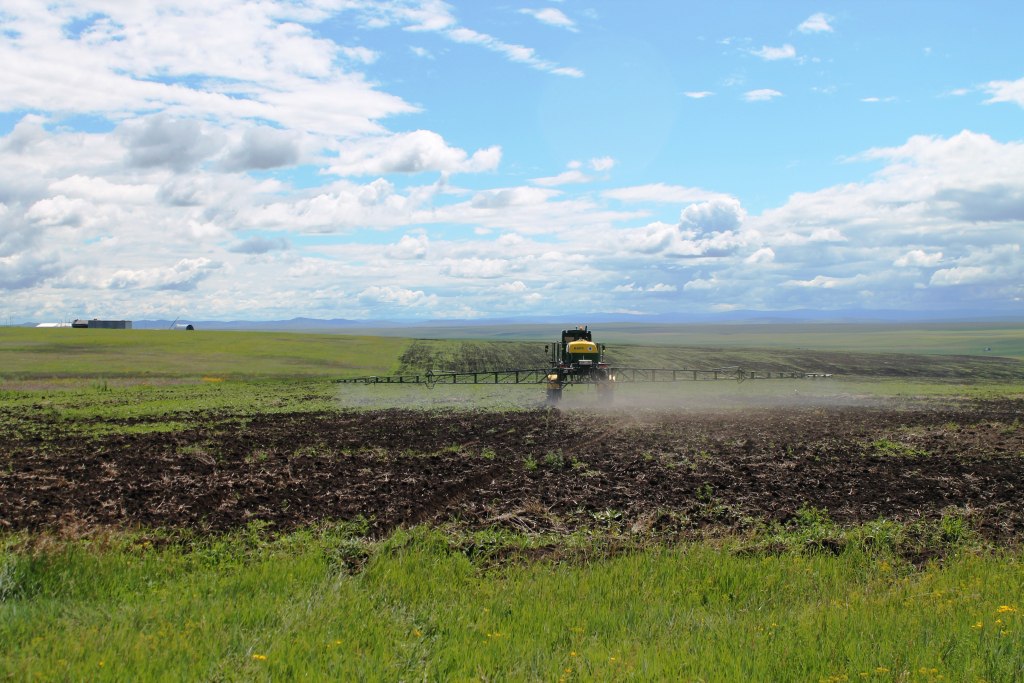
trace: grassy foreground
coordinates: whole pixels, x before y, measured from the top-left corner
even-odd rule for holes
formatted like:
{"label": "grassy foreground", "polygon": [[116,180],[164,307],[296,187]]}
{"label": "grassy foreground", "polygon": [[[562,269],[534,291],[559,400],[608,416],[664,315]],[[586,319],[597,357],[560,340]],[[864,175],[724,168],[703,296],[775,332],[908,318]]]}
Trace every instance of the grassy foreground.
{"label": "grassy foreground", "polygon": [[917,570],[884,553],[852,549],[840,555],[794,552],[779,555],[741,554],[728,543],[659,547],[607,557],[596,540],[563,539],[563,547],[577,544],[575,562],[521,561],[494,567],[470,559],[472,544],[457,546],[442,532],[419,529],[399,532],[378,545],[361,540],[356,529],[340,527],[267,539],[257,528],[229,537],[154,548],[154,537],[126,536],[38,545],[34,550],[6,551],[0,569],[0,675],[19,680],[293,680],[530,680],[1015,681],[1024,676],[1024,556],[961,551],[942,562]]}

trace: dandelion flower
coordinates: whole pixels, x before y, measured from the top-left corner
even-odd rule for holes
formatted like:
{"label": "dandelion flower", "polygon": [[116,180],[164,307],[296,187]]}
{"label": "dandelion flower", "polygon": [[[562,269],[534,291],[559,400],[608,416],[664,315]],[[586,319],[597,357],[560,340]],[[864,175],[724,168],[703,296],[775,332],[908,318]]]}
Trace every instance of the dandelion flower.
{"label": "dandelion flower", "polygon": [[997,608],[996,613],[1013,613],[1018,611],[1015,607],[1007,605],[1002,605]]}
{"label": "dandelion flower", "polygon": [[252,655],[252,659],[258,661],[263,661],[267,660],[267,656],[263,654],[255,653]]}

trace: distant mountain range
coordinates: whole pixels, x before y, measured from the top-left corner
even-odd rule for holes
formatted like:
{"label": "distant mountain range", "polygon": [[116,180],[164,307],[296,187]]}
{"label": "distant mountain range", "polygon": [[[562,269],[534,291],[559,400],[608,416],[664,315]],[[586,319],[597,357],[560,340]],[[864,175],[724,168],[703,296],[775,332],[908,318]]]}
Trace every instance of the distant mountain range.
{"label": "distant mountain range", "polygon": [[[785,324],[789,323],[876,324],[1007,323],[1024,323],[1024,311],[1013,313],[982,313],[975,311],[939,311],[857,310],[825,311],[804,309],[787,311],[756,311],[750,310],[713,313],[683,313],[648,315],[613,313],[495,317],[471,319],[402,319],[377,320],[327,319],[299,317],[286,320],[198,320],[182,318],[174,320],[133,320],[133,329],[166,329],[191,323],[198,330],[281,331],[309,332],[342,332],[371,331],[392,335],[401,330],[434,330],[501,326],[546,325],[555,327],[580,324],[594,325],[601,324]],[[33,327],[44,321],[18,323],[12,326]]]}
{"label": "distant mountain range", "polygon": [[377,320],[325,319],[299,317],[286,320],[252,321],[185,320],[138,320],[133,322],[134,329],[168,329],[175,324],[190,323],[200,330],[326,331],[382,330],[489,326],[502,325],[560,325],[625,323],[630,324],[721,324],[726,323],[753,324],[814,323],[854,324],[987,323],[1024,323],[1024,312],[1015,315],[979,313],[975,311],[948,312],[863,310],[849,311],[794,310],[790,311],[736,311],[720,313],[689,313],[650,315],[602,314],[584,314],[572,316],[528,316],[472,319],[402,320]]}

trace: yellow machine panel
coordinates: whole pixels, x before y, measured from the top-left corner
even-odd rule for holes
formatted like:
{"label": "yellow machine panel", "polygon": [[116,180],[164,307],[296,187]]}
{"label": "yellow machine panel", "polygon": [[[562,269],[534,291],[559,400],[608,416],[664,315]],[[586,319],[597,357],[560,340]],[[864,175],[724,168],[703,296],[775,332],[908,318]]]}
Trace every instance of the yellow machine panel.
{"label": "yellow machine panel", "polygon": [[566,349],[569,354],[591,353],[597,353],[598,351],[597,345],[593,342],[584,340],[576,340],[578,341],[568,342]]}

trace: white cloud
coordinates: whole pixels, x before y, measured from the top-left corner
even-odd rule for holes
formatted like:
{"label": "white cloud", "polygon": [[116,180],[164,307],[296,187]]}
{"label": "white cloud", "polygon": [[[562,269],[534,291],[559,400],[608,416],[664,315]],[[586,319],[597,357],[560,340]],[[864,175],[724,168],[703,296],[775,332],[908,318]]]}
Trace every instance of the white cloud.
{"label": "white cloud", "polygon": [[771,263],[775,258],[775,253],[773,249],[769,247],[763,247],[758,249],[753,253],[742,260],[746,264],[756,264]]}
{"label": "white cloud", "polygon": [[426,130],[418,130],[413,132],[383,137],[364,138],[344,145],[339,151],[338,160],[329,167],[329,172],[340,175],[379,175],[391,173],[417,173],[427,171],[438,171],[448,173],[471,173],[494,170],[501,160],[501,149],[497,146],[479,150],[469,156],[464,150],[448,146],[439,134]]}
{"label": "white cloud", "polygon": [[300,157],[300,138],[297,133],[264,126],[247,127],[239,140],[231,146],[221,164],[224,169],[230,171],[241,171],[253,169],[267,169],[296,164]]}
{"label": "white cloud", "polygon": [[687,91],[683,93],[686,97],[693,99],[703,99],[714,95],[714,93],[710,91]]}
{"label": "white cloud", "polygon": [[985,103],[994,103],[1009,102],[1024,107],[1024,77],[1015,81],[991,81],[987,83],[982,87],[990,96]]}
{"label": "white cloud", "polygon": [[146,289],[188,291],[194,290],[199,282],[209,276],[211,272],[221,268],[223,264],[201,257],[192,259],[182,259],[172,267],[144,269],[120,269],[100,281],[100,287],[110,289]]}
{"label": "white cloud", "polygon": [[698,188],[665,184],[664,182],[644,185],[607,190],[601,194],[605,197],[625,202],[646,202],[669,203],[675,204],[705,201],[728,198],[727,195]]}
{"label": "white cloud", "polygon": [[63,268],[53,253],[39,254],[32,254],[22,253],[9,256],[0,256],[0,289],[11,290],[28,289],[39,285],[62,272]]}
{"label": "white cloud", "polygon": [[755,102],[768,101],[783,95],[783,93],[777,90],[771,89],[756,89],[744,92],[744,99],[749,102]]}
{"label": "white cloud", "polygon": [[763,46],[762,48],[756,50],[752,50],[751,53],[760,58],[766,61],[775,61],[785,59],[791,59],[796,57],[796,50],[794,46],[790,44],[786,44],[780,47]]}
{"label": "white cloud", "polygon": [[519,294],[528,291],[528,287],[520,279],[515,281],[501,284],[496,288],[498,291],[513,294]]}
{"label": "white cloud", "polygon": [[673,292],[677,291],[677,287],[674,285],[662,283],[658,283],[654,285],[649,287],[648,287],[646,291],[651,292]]}
{"label": "white cloud", "polygon": [[680,216],[680,229],[686,231],[693,230],[698,233],[715,232],[722,232],[737,229],[742,223],[746,215],[738,200],[731,198],[716,198],[716,199],[691,205],[682,210]]}
{"label": "white cloud", "polygon": [[531,182],[546,187],[554,187],[569,184],[587,183],[593,181],[592,177],[577,169],[571,169],[554,176],[545,177],[532,179]]}
{"label": "white cloud", "polygon": [[905,253],[894,261],[892,264],[898,267],[932,267],[937,265],[943,260],[943,255],[941,251],[929,253],[921,249],[915,249]]}
{"label": "white cloud", "polygon": [[615,165],[615,160],[611,157],[606,156],[604,157],[599,157],[591,159],[589,162],[590,167],[597,172],[602,172],[611,170]]}
{"label": "white cloud", "polygon": [[423,290],[414,290],[398,287],[374,285],[366,288],[357,294],[358,300],[364,304],[382,304],[404,308],[433,307],[438,304],[438,297],[433,294],[428,295]]}
{"label": "white cloud", "polygon": [[941,287],[979,283],[988,281],[992,279],[992,275],[987,268],[979,266],[958,266],[953,268],[937,270],[931,277],[929,284]]}
{"label": "white cloud", "polygon": [[815,13],[802,22],[797,28],[798,32],[807,33],[833,32],[833,28],[830,23],[832,18],[823,13]]}
{"label": "white cloud", "polygon": [[524,14],[532,16],[539,21],[548,25],[567,29],[573,31],[577,30],[575,23],[560,10],[556,8],[532,9],[524,9],[518,10]]}
{"label": "white cloud", "polygon": [[789,286],[807,288],[820,288],[824,289],[841,288],[859,286],[864,282],[865,278],[862,274],[852,277],[836,277],[819,275],[809,280],[790,280],[783,283],[783,286]]}
{"label": "white cloud", "polygon": [[419,259],[424,259],[427,254],[429,246],[429,240],[426,234],[412,235],[408,234],[402,236],[398,243],[389,246],[385,248],[384,252],[388,257],[402,260]]}
{"label": "white cloud", "polygon": [[447,259],[443,261],[440,270],[443,274],[456,278],[481,279],[491,279],[503,276],[509,270],[509,262],[503,259],[466,258],[468,259]]}
{"label": "white cloud", "polygon": [[456,43],[477,45],[503,55],[511,61],[521,63],[541,71],[577,78],[583,77],[583,72],[578,68],[560,66],[548,60],[539,57],[533,48],[517,44],[507,43],[490,35],[467,28],[459,27],[446,29],[445,35]]}
{"label": "white cloud", "polygon": [[[288,129],[338,135],[379,131],[378,119],[417,110],[400,98],[380,92],[359,75],[343,70],[344,61],[364,63],[372,57],[366,49],[350,48],[319,37],[297,21],[327,17],[322,11],[314,18],[303,7],[273,1],[259,4],[195,3],[184,6],[157,1],[145,3],[107,3],[92,15],[75,3],[35,6],[30,3],[7,7],[4,17],[17,35],[0,42],[0,57],[7,77],[0,77],[0,102],[10,109],[101,114],[115,119],[131,117],[135,112],[163,110],[170,119],[214,117],[221,119],[272,121]],[[88,26],[77,35],[64,30],[73,20],[81,20],[86,13]],[[196,134],[179,125],[162,132],[177,138]]]}

